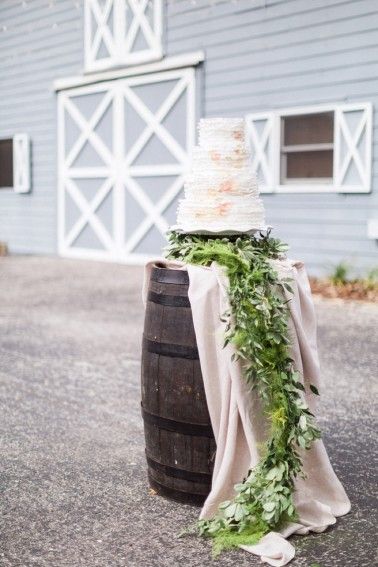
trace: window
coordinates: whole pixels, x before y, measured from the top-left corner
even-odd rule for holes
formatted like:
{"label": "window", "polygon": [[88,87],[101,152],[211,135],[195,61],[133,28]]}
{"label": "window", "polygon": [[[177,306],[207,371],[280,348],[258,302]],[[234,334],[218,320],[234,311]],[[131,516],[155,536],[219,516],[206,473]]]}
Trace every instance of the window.
{"label": "window", "polygon": [[12,138],[4,139],[0,139],[0,189],[12,189],[16,192],[23,193],[30,191],[30,143],[28,134],[17,134]]}
{"label": "window", "polygon": [[162,0],[85,0],[84,29],[85,42],[84,46],[85,58],[85,68],[87,72],[98,71],[118,66],[141,64],[160,59],[162,55]]}
{"label": "window", "polygon": [[372,106],[369,102],[355,104],[297,108],[247,115],[246,120],[254,168],[257,174],[262,192],[369,192],[371,187]]}
{"label": "window", "polygon": [[281,184],[287,184],[324,183],[331,184],[333,179],[333,152],[334,142],[333,138],[334,112],[281,117],[281,153],[280,174]]}
{"label": "window", "polygon": [[9,139],[4,139],[0,140],[0,189],[9,188],[13,188],[13,138]]}

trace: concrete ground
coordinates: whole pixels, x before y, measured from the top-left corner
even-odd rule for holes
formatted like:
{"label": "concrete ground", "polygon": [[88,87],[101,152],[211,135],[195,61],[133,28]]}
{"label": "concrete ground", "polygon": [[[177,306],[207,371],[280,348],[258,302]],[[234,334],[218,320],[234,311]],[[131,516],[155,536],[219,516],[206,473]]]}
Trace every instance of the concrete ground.
{"label": "concrete ground", "polygon": [[[193,537],[177,539],[178,532],[196,520],[198,509],[150,495],[147,487],[142,421],[140,415],[139,373],[140,345],[143,317],[141,294],[142,269],[108,264],[35,257],[0,258],[0,482],[1,490],[0,567],[178,567],[203,567],[212,564],[209,542]],[[373,384],[377,370],[377,344],[374,336],[378,323],[378,305],[318,301],[319,343],[324,377],[327,384],[319,418],[332,462],[352,501],[353,511],[325,534],[292,538],[298,551],[292,567],[370,567],[377,564],[374,519],[377,506],[373,459],[375,449]],[[241,550],[222,555],[214,567],[260,565],[259,560]]]}

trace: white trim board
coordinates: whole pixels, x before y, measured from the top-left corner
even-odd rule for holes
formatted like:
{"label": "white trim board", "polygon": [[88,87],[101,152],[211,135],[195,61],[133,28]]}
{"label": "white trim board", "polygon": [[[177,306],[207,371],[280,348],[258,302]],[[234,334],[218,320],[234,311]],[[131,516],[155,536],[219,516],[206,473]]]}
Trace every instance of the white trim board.
{"label": "white trim board", "polygon": [[100,72],[77,76],[64,78],[55,80],[53,84],[53,90],[59,91],[68,89],[116,79],[138,76],[164,71],[196,66],[205,60],[205,54],[203,50],[197,51],[170,57],[165,58],[160,61],[116,70]]}
{"label": "white trim board", "polygon": [[13,135],[13,188],[16,193],[28,193],[31,188],[30,154],[30,138],[27,133]]}
{"label": "white trim board", "polygon": [[376,219],[370,219],[368,220],[367,229],[367,235],[369,239],[374,239],[378,240],[378,218]]}

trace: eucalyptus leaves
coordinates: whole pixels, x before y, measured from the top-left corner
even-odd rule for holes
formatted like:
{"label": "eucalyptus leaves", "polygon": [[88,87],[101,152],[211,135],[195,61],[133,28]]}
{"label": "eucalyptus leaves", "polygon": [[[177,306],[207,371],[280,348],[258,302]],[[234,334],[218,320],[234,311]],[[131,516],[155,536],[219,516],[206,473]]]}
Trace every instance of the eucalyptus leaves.
{"label": "eucalyptus leaves", "polygon": [[[257,237],[242,236],[234,239],[182,234],[170,232],[167,256],[188,263],[208,266],[214,261],[225,268],[229,281],[229,298],[232,313],[223,314],[226,325],[225,344],[232,343],[235,349],[235,359],[241,360],[245,377],[252,390],[256,389],[263,403],[265,412],[270,422],[270,435],[265,444],[259,464],[249,472],[243,482],[235,486],[236,495],[233,500],[222,503],[216,516],[210,520],[200,520],[199,525],[199,534],[214,538],[214,553],[243,544],[255,544],[264,534],[285,522],[296,518],[293,496],[295,476],[301,474],[302,463],[297,448],[309,449],[313,440],[321,436],[302,394],[304,388],[289,356],[288,309],[283,290],[292,292],[289,279],[280,279],[272,266],[271,260],[277,259],[286,251],[286,246],[269,235]],[[311,386],[313,393],[318,393],[315,387]]]}

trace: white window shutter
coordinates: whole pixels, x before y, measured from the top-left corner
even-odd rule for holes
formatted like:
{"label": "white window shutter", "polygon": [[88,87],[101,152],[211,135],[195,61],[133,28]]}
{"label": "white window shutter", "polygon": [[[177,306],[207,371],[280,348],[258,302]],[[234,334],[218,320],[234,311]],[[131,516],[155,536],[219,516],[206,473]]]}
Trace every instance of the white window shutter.
{"label": "white window shutter", "polygon": [[357,103],[359,104],[338,105],[335,110],[335,122],[334,126],[335,130],[334,143],[334,187],[336,191],[343,192],[369,192],[371,188],[372,135],[372,107],[371,103]]}
{"label": "white window shutter", "polygon": [[18,134],[13,137],[13,188],[15,192],[22,193],[26,193],[30,191],[31,187],[30,162],[30,140],[28,134]]}
{"label": "white window shutter", "polygon": [[278,183],[279,169],[279,136],[278,119],[274,112],[262,113],[250,114],[246,116],[247,135],[251,149],[252,157],[252,166],[257,176],[259,187],[261,192],[270,192],[274,191]]}

